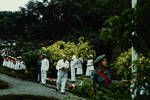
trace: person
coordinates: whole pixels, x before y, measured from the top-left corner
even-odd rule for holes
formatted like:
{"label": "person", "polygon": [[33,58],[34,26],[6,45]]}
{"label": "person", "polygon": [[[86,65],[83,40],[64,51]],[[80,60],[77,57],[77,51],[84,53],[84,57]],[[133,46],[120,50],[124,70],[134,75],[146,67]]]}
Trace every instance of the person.
{"label": "person", "polygon": [[44,84],[46,83],[47,73],[47,72],[49,68],[49,60],[47,59],[45,54],[42,55],[41,66],[41,83]]}
{"label": "person", "polygon": [[94,81],[94,83],[96,83],[100,86],[108,86],[109,83],[110,85],[111,79],[110,71],[107,65],[107,61],[106,56],[105,54],[98,56],[94,62],[94,64],[97,64],[96,68],[92,73],[91,77]]}
{"label": "person", "polygon": [[6,67],[7,65],[7,56],[6,54],[3,58],[3,62],[2,66]]}
{"label": "person", "polygon": [[16,61],[15,68],[17,70],[21,69],[20,68],[20,66],[21,58],[23,57],[19,56],[18,56]]}
{"label": "person", "polygon": [[77,60],[77,73],[75,73],[79,76],[83,74],[83,65],[82,67],[83,60],[80,56]]}
{"label": "person", "polygon": [[56,87],[56,91],[57,91],[61,90],[59,91],[63,94],[65,94],[65,89],[67,81],[68,75],[69,63],[67,59],[66,55],[63,55],[63,59],[60,59],[57,63],[56,67],[57,71],[57,76]]}
{"label": "person", "polygon": [[92,72],[94,71],[94,64],[93,57],[94,56],[90,55],[88,61],[87,59],[87,63],[86,76],[89,77],[90,77]]}
{"label": "person", "polygon": [[70,65],[71,69],[70,67],[71,71],[71,81],[74,82],[76,81],[76,76],[75,69],[77,65],[77,60],[76,55],[73,55],[71,60]]}
{"label": "person", "polygon": [[26,70],[26,65],[22,57],[20,55],[20,62],[19,69],[22,70]]}
{"label": "person", "polygon": [[38,60],[37,58],[37,63],[36,74],[36,78],[37,82],[40,82],[41,80],[41,65],[42,55],[39,55]]}

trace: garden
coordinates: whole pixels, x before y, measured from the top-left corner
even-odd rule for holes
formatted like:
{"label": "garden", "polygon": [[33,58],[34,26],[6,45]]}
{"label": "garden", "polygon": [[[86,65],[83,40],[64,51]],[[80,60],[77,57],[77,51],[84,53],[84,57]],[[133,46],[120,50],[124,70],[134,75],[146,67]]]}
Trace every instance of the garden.
{"label": "garden", "polygon": [[[49,68],[48,73],[47,83],[55,87],[56,81],[57,72],[55,67],[58,60],[62,58],[63,55],[67,55],[67,60],[71,61],[71,56],[76,55],[78,59],[79,57],[83,58],[83,75],[77,77],[77,82],[70,82],[70,70],[69,73],[69,77],[67,85],[67,90],[75,95],[86,98],[92,100],[129,100],[134,98],[136,100],[147,100],[150,95],[150,49],[149,51],[150,45],[149,34],[150,30],[149,26],[150,10],[150,4],[149,0],[130,0],[132,1],[124,0],[66,0],[40,0],[42,1],[34,0],[29,0],[25,7],[20,7],[20,11],[14,12],[9,12],[5,11],[0,13],[0,51],[6,50],[5,54],[16,57],[21,55],[27,67],[26,70],[15,70],[0,66],[0,73],[6,74],[14,77],[36,82],[37,80],[37,75],[38,57],[43,54],[46,54],[50,64]],[[87,68],[86,64],[88,59],[91,54],[94,60],[101,54],[106,54],[109,63],[108,65],[112,72],[111,75],[111,82],[109,86],[105,87],[100,87],[94,84],[90,78],[85,76],[86,68]],[[0,81],[0,89],[9,88],[9,83]],[[30,99],[30,96],[17,96],[19,98],[22,100],[26,99]],[[133,56],[136,57],[133,53],[134,49],[137,54],[136,58],[133,62]],[[0,64],[2,65],[4,57],[0,56]],[[2,96],[1,98],[9,99],[8,96]],[[136,7],[135,5],[133,9],[133,1],[136,2]],[[13,95],[9,96],[16,99],[16,95]],[[44,97],[39,97],[43,99],[39,99],[40,100],[44,99]],[[33,98],[38,100],[36,97]]]}

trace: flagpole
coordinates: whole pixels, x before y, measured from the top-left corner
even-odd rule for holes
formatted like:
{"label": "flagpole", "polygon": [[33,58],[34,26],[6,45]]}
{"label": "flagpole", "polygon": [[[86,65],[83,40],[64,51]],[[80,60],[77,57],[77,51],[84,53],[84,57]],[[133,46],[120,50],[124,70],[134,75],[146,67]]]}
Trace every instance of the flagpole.
{"label": "flagpole", "polygon": [[[138,54],[137,53],[134,47],[133,41],[132,40],[131,54],[131,61],[132,65],[131,66],[131,81],[130,88],[131,94],[131,98],[134,99],[136,95],[137,89],[138,88],[135,88],[136,83],[137,69],[135,65],[134,64],[134,63],[137,59]],[[137,0],[132,0],[132,8],[136,9],[135,8],[137,3]],[[135,30],[133,33],[132,31],[132,36],[136,35],[135,34]],[[134,19],[133,22],[134,24]]]}

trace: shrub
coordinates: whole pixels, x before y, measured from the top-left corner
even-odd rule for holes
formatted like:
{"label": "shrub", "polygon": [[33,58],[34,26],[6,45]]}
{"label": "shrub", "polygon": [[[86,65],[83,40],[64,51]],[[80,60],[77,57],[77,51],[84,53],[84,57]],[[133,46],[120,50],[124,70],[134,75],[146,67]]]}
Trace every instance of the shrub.
{"label": "shrub", "polygon": [[130,79],[129,76],[130,76],[130,72],[131,60],[131,49],[130,49],[127,51],[122,53],[117,57],[115,63],[114,61],[112,68],[113,66],[113,71],[114,69],[117,73],[117,75],[121,80],[121,78],[124,79]]}
{"label": "shrub", "polygon": [[137,73],[131,73],[131,69],[133,66],[131,66],[131,50],[129,49],[128,51],[121,53],[119,57],[116,60],[113,65],[114,71],[115,69],[117,73],[117,77],[118,76],[121,78],[129,80],[134,79],[136,79],[135,84],[136,85],[132,88],[137,89],[137,96],[140,95],[140,92],[142,88],[146,89],[144,91],[144,95],[147,94],[145,95],[149,95],[150,88],[149,84],[150,84],[150,58],[148,58],[139,53],[138,56],[137,60],[134,63],[133,61],[134,67],[135,67],[137,71],[135,72]]}
{"label": "shrub", "polygon": [[76,55],[77,57],[81,56],[85,62],[87,60],[89,55],[92,54],[94,56],[95,56],[95,52],[96,51],[92,50],[92,47],[88,41],[85,41],[83,37],[79,38],[79,41],[76,41],[76,43],[74,42],[70,42],[58,41],[56,42],[52,45],[47,47],[42,47],[42,52],[46,53],[47,54],[50,61],[51,65],[55,66],[58,60],[62,58],[62,55],[65,55],[63,54],[67,55],[68,60],[71,60],[72,55]]}
{"label": "shrub", "polygon": [[119,81],[115,82],[112,82],[109,86],[105,87],[99,87],[99,85],[93,83],[93,80],[89,79],[90,78],[81,77],[80,78],[76,84],[76,86],[73,92],[75,94],[79,96],[87,98],[91,100],[101,100],[99,99],[106,100],[116,100],[116,99],[120,100],[118,99],[122,100],[120,99],[125,100],[129,100],[130,96],[129,91],[127,91],[127,87],[129,86],[125,86],[128,84],[123,84],[125,83]]}

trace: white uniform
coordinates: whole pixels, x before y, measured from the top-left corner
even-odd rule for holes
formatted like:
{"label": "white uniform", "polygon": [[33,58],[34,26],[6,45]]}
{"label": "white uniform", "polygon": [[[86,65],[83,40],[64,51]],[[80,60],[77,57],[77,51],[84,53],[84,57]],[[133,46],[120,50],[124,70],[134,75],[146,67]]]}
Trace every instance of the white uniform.
{"label": "white uniform", "polygon": [[78,75],[82,75],[83,74],[83,70],[82,66],[83,60],[84,59],[81,58],[77,59],[77,65],[78,63],[77,72],[76,74]]}
{"label": "white uniform", "polygon": [[87,62],[87,63],[86,76],[91,76],[91,72],[94,71],[94,66],[93,59],[89,59]]}
{"label": "white uniform", "polygon": [[77,68],[77,59],[75,55],[73,55],[72,58],[70,65],[71,69],[71,81],[76,81],[76,77],[75,68]]}
{"label": "white uniform", "polygon": [[7,58],[5,57],[3,58],[3,62],[2,66],[6,67],[7,63],[7,59],[6,61]]}
{"label": "white uniform", "polygon": [[26,66],[24,61],[21,61],[20,64],[20,68],[18,69],[25,70],[26,68]]}
{"label": "white uniform", "polygon": [[49,68],[49,60],[45,58],[43,60],[42,58],[41,65],[41,83],[45,84],[46,83],[47,73],[47,72]]}
{"label": "white uniform", "polygon": [[[57,72],[57,81],[56,82],[57,90],[61,89],[62,94],[63,93],[65,92],[65,88],[67,81],[68,76],[68,72],[67,69],[69,69],[69,63],[66,59],[64,62],[64,59],[62,59],[58,61],[56,66]],[[64,69],[64,70],[63,71],[63,69]],[[61,85],[61,88],[60,87]]]}

